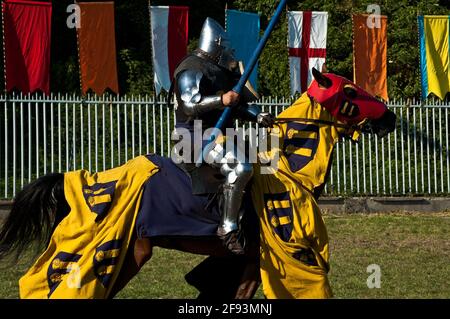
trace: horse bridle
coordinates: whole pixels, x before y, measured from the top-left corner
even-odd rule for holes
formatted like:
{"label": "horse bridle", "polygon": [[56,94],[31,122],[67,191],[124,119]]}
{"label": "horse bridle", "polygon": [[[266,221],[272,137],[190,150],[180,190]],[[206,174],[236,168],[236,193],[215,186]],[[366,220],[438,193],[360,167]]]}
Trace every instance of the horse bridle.
{"label": "horse bridle", "polygon": [[[347,133],[351,130],[364,132],[364,125],[367,123],[368,119],[366,119],[357,124],[350,125],[346,124],[339,123],[331,121],[317,119],[299,118],[301,117],[297,118],[276,118],[273,120],[277,123],[300,122],[308,123],[321,124],[326,125],[333,126],[336,128],[342,128],[346,130]],[[312,104],[314,105],[315,103],[314,99],[309,96],[307,97],[309,97]]]}
{"label": "horse bridle", "polygon": [[297,118],[276,118],[273,120],[277,123],[299,122],[318,124],[333,126],[337,128],[342,128],[346,130],[347,132],[351,130],[354,130],[363,131],[363,126],[365,125],[366,121],[367,120],[365,120],[358,124],[349,125],[347,124],[338,123],[330,121],[317,119]]}

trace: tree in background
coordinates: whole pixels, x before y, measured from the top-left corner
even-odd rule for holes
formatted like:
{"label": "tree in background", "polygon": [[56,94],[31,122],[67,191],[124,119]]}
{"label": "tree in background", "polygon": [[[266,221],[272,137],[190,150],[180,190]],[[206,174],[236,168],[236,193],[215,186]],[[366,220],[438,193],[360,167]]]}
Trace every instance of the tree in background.
{"label": "tree in background", "polygon": [[[379,1],[381,14],[388,15],[388,86],[390,98],[420,97],[420,81],[417,18],[417,14],[450,14],[450,5],[447,0],[428,0],[412,1],[402,0],[390,1]],[[151,54],[150,24],[147,0],[116,0],[116,36],[120,94],[154,94]],[[368,5],[374,1],[350,0],[339,1],[329,0],[313,0],[299,1],[289,0],[288,5],[289,10],[329,11],[327,50],[327,70],[353,79],[352,34],[352,13],[365,13]],[[80,93],[80,88],[76,33],[75,29],[67,29],[66,22],[68,15],[66,8],[74,0],[59,0],[53,4],[51,88],[52,92],[70,93]],[[287,43],[287,19],[284,13],[279,23],[273,32],[261,57],[259,77],[259,90],[262,95],[289,96],[289,73]],[[203,21],[208,15],[223,25],[225,1],[215,0],[152,0],[151,5],[184,5],[190,7],[189,20],[189,50],[193,50],[196,46]],[[264,31],[278,3],[278,0],[231,0],[227,2],[228,8],[261,13],[261,26]]]}
{"label": "tree in background", "polygon": [[[450,14],[450,4],[444,5],[437,0],[432,1],[416,1],[398,0],[396,1],[380,1],[381,14],[388,16],[388,81],[389,97],[395,98],[420,97],[419,54],[418,41],[417,14]],[[350,0],[342,1],[320,0],[307,0],[305,1],[288,1],[288,7],[290,11],[327,11],[329,15],[328,24],[327,57],[326,67],[329,72],[337,73],[350,79],[353,79],[352,30],[352,13],[366,13],[367,5],[375,3],[371,1],[364,1]],[[287,36],[287,20],[285,14],[270,39],[261,59],[259,80],[261,93],[265,95],[289,95],[289,77],[288,56],[286,48]],[[274,0],[258,0],[257,4],[243,0],[237,0],[232,3],[238,10],[259,11],[262,15],[261,23],[264,28],[278,1]]]}

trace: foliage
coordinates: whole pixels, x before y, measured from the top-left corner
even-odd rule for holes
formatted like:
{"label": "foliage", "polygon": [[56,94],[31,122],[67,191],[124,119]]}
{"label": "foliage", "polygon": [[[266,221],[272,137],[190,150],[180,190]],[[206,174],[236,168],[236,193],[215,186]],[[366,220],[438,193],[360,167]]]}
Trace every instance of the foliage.
{"label": "foliage", "polygon": [[[420,97],[417,14],[450,14],[450,4],[445,0],[421,0],[411,1],[403,0],[391,1],[380,1],[381,13],[388,16],[388,85],[390,98]],[[116,30],[119,83],[121,93],[134,94],[145,94],[153,92],[149,11],[147,0],[116,0]],[[353,75],[352,38],[352,13],[363,13],[373,1],[357,0],[338,1],[334,0],[308,0],[304,1],[288,0],[288,10],[312,10],[329,12],[327,55],[327,70],[351,78]],[[51,88],[53,92],[70,93],[79,92],[78,56],[75,30],[66,28],[67,15],[66,8],[73,0],[61,0],[53,3]],[[264,95],[289,96],[289,77],[288,56],[286,48],[287,26],[286,15],[283,14],[280,22],[273,32],[261,57],[259,77],[260,93]],[[210,16],[223,24],[225,2],[218,0],[205,1],[199,0],[153,0],[150,5],[181,5],[190,6],[189,21],[190,50],[194,49],[205,17]],[[278,3],[278,0],[228,0],[227,8],[260,13],[261,25],[264,31]]]}
{"label": "foliage", "polygon": [[[414,1],[400,0],[398,1],[383,1],[379,4],[381,9],[381,14],[388,16],[388,86],[390,98],[420,97],[417,14],[450,14],[450,6],[439,5],[439,1]],[[367,6],[374,1],[347,0],[343,1],[321,0],[308,0],[306,1],[288,1],[288,10],[293,11],[311,10],[316,11],[325,11],[329,12],[327,48],[327,70],[344,76],[351,79],[353,75],[352,32],[352,13],[366,13]],[[274,32],[261,59],[260,78],[262,93],[266,95],[282,95],[287,96],[289,92],[289,73],[286,46],[287,22],[284,15],[278,27]],[[236,8],[246,11],[256,11],[262,14],[262,23],[263,29],[267,23],[266,19],[271,15],[278,1],[272,0],[260,0],[257,5],[244,0],[238,0],[233,3]]]}
{"label": "foliage", "polygon": [[119,60],[123,63],[122,68],[124,72],[126,72],[127,76],[125,76],[126,82],[125,84],[128,89],[126,93],[134,95],[143,94],[148,94],[152,93],[151,86],[152,88],[153,79],[152,70],[150,64],[136,58],[133,51],[129,49],[122,49],[119,53]]}

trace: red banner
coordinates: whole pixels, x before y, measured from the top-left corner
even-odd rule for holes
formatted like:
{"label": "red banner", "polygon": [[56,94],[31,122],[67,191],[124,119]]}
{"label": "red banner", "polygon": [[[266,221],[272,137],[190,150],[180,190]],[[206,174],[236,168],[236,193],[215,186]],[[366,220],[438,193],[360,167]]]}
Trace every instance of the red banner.
{"label": "red banner", "polygon": [[51,24],[52,6],[50,2],[18,1],[9,0],[2,3],[2,7],[4,20],[4,42],[6,82],[6,91],[17,89],[25,93],[41,90],[47,94],[50,92],[50,62],[51,40]]}
{"label": "red banner", "polygon": [[118,85],[115,37],[114,2],[78,2],[81,11],[80,28],[77,29],[78,35],[78,40],[82,91],[84,95],[90,88],[97,94],[102,94],[108,88],[115,93],[119,92]]}

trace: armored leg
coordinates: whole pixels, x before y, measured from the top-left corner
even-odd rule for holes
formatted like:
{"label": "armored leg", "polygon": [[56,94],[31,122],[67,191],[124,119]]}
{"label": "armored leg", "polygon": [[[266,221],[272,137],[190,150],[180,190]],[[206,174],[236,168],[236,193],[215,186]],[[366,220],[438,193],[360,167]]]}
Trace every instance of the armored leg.
{"label": "armored leg", "polygon": [[230,164],[226,163],[221,166],[221,171],[226,177],[226,181],[224,185],[224,209],[220,225],[219,227],[224,235],[232,231],[239,229],[239,221],[241,216],[239,214],[245,188],[253,174],[253,169],[251,164],[247,163],[242,163]]}
{"label": "armored leg", "polygon": [[[227,246],[233,253],[238,254],[244,253],[244,239],[240,231],[239,223],[241,218],[240,209],[246,186],[253,174],[253,165],[244,160],[239,160],[236,150],[225,152],[220,144],[215,147],[208,156],[216,160],[212,165],[219,166],[222,174],[227,177],[223,187],[223,195],[224,200],[221,221],[216,233],[225,240]],[[224,152],[225,156],[221,157]]]}

